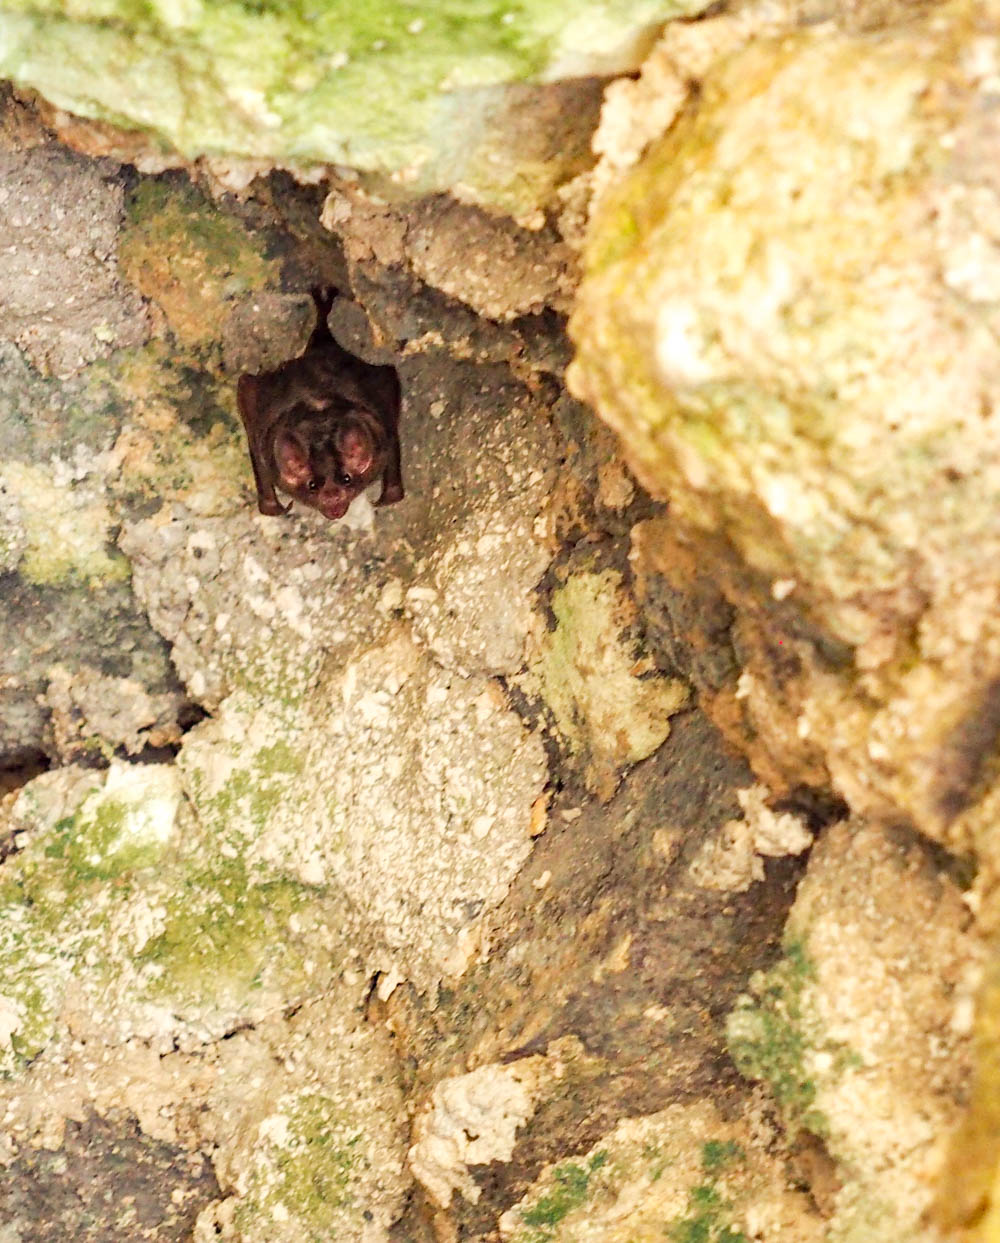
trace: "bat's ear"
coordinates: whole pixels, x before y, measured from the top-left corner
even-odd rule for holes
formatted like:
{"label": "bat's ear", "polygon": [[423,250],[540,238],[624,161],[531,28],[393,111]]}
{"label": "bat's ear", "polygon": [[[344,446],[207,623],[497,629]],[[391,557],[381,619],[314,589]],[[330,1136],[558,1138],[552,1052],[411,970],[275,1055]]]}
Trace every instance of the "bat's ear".
{"label": "bat's ear", "polygon": [[297,439],[285,432],[279,432],[275,439],[274,447],[276,464],[282,483],[291,488],[301,487],[311,478],[312,473],[307,454]]}
{"label": "bat's ear", "polygon": [[370,469],[374,460],[374,447],[371,436],[364,428],[356,425],[344,428],[338,438],[337,446],[339,450],[344,468],[350,475],[362,475]]}

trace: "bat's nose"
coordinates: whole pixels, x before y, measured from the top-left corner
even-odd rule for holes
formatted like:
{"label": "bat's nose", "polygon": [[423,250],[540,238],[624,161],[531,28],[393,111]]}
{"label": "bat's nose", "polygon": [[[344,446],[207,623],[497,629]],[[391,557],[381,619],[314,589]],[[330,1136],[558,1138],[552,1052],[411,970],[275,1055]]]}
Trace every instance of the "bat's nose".
{"label": "bat's nose", "polygon": [[324,490],[319,499],[319,509],[325,518],[332,520],[340,519],[345,515],[353,497],[342,489]]}

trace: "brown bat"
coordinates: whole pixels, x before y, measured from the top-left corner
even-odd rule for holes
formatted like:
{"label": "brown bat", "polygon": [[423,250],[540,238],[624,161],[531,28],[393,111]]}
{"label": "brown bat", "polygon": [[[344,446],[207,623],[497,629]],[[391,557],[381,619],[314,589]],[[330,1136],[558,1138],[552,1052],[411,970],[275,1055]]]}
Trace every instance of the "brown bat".
{"label": "brown bat", "polygon": [[275,487],[332,520],[342,518],[354,498],[381,475],[383,483],[377,506],[392,504],[403,498],[398,425],[401,401],[400,382],[395,367],[370,365],[339,346],[328,329],[327,317],[339,291],[330,287],[311,290],[318,320],[302,354],[265,373],[240,375],[237,387],[238,408],[247,436],[260,513],[270,516],[289,512],[276,496]]}

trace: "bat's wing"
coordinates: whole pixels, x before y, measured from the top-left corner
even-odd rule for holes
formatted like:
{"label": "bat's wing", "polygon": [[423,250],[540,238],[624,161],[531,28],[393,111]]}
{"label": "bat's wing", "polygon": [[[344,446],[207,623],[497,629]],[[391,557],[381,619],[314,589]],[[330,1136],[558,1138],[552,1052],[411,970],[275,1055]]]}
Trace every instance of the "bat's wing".
{"label": "bat's wing", "polygon": [[257,493],[258,508],[261,513],[272,516],[286,513],[288,509],[279,502],[275,492],[273,474],[263,459],[262,432],[267,431],[262,425],[263,421],[260,406],[260,377],[243,373],[239,378],[237,385],[237,406],[246,432],[249,452]]}

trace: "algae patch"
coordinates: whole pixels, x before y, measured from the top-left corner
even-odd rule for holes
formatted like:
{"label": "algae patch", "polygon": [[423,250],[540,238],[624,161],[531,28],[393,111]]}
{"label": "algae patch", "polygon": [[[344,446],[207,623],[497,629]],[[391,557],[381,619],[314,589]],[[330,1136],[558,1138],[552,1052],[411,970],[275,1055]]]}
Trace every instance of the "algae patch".
{"label": "algae patch", "polygon": [[743,1076],[766,1081],[791,1126],[803,1128],[821,1137],[828,1134],[829,1122],[816,1105],[817,1087],[812,1067],[817,1053],[834,1073],[857,1063],[857,1057],[843,1044],[817,1037],[804,998],[807,986],[816,979],[816,967],[800,940],[786,942],[784,957],[768,972],[757,972],[750,982],[753,995],[743,995],[727,1020],[727,1038],[730,1054]]}
{"label": "algae patch", "polygon": [[10,1071],[49,1040],[72,979],[74,1009],[112,1042],[135,1036],[171,1045],[216,1038],[233,1027],[298,1004],[328,988],[341,971],[340,908],[319,891],[258,867],[252,872],[227,841],[224,825],[200,826],[182,790],[180,773],[174,765],[113,764],[105,780],[69,766],[28,784],[14,807],[13,826],[24,835],[24,848],[5,862],[0,898],[0,1036],[9,1027],[6,1049],[0,1041],[0,1064]]}
{"label": "algae patch", "polygon": [[284,1222],[294,1218],[298,1229],[307,1228],[312,1238],[336,1237],[329,1233],[356,1223],[351,1219],[361,1217],[365,1205],[357,1199],[359,1177],[370,1168],[363,1135],[335,1101],[318,1093],[307,1093],[279,1102],[277,1110],[260,1126],[261,1139],[247,1183],[249,1190],[234,1214],[240,1228],[259,1223],[262,1217]]}
{"label": "algae patch", "polygon": [[[37,90],[58,107],[146,134],[155,160],[169,147],[188,158],[221,157],[227,172],[243,184],[264,162],[305,169],[336,164],[374,172],[419,195],[457,187],[522,213],[537,209],[561,171],[559,150],[539,165],[539,150],[509,113],[503,84],[585,78],[637,68],[658,22],[699,7],[681,0],[575,0],[569,7],[546,0],[518,0],[502,5],[460,0],[417,6],[404,0],[380,0],[361,6],[331,0],[307,8],[298,4],[225,2],[137,5],[130,0],[88,0],[68,6],[28,0],[5,14],[0,75]],[[503,159],[489,159],[500,148]]]}
{"label": "algae patch", "polygon": [[525,1243],[540,1243],[553,1237],[551,1228],[586,1201],[591,1175],[607,1163],[608,1153],[602,1150],[596,1153],[583,1164],[568,1162],[558,1166],[552,1172],[553,1188],[542,1196],[534,1206],[523,1213],[523,1221],[529,1229],[525,1236]]}
{"label": "algae patch", "polygon": [[589,786],[603,796],[611,795],[624,768],[651,755],[669,736],[669,718],[688,700],[685,684],[660,675],[644,656],[634,629],[638,614],[617,570],[574,572],[551,598],[556,627],[540,637],[524,688],[537,691],[551,711],[558,730],[572,753],[584,762]]}
{"label": "algae patch", "polygon": [[166,767],[146,766],[137,771],[126,765],[113,765],[102,787],[97,776],[71,767],[28,784],[15,803],[11,816],[12,828],[33,830],[22,851],[6,862],[0,896],[0,1012],[7,1017],[0,1025],[0,1069],[10,1074],[43,1049],[53,1034],[66,987],[86,960],[94,981],[105,981],[114,938],[115,912],[131,902],[135,874],[156,864],[172,837],[181,796],[175,773]]}
{"label": "algae patch", "polygon": [[0,486],[16,505],[22,533],[16,546],[20,556],[17,567],[27,580],[38,585],[54,585],[72,581],[81,581],[92,587],[106,583],[127,580],[130,573],[128,563],[111,545],[114,518],[99,490],[75,483],[62,472],[17,461],[8,461],[0,466]]}
{"label": "algae patch", "polygon": [[666,1229],[666,1237],[670,1243],[751,1243],[750,1237],[735,1225],[732,1218],[733,1204],[719,1184],[719,1180],[728,1166],[735,1162],[746,1162],[746,1153],[736,1141],[712,1139],[703,1143],[701,1153],[701,1167],[706,1179],[690,1190],[684,1215],[669,1224]]}
{"label": "algae patch", "polygon": [[165,900],[161,932],[146,943],[137,957],[137,966],[148,968],[146,990],[151,998],[169,1003],[172,1009],[195,1024],[212,1020],[218,1013],[235,1013],[252,997],[256,1011],[296,1003],[309,993],[311,978],[327,976],[329,971],[316,974],[324,959],[330,967],[330,957],[319,950],[329,928],[317,910],[316,893],[285,879],[253,884],[239,860],[230,863],[188,878]]}
{"label": "algae patch", "polygon": [[671,1106],[659,1113],[621,1122],[588,1153],[559,1162],[543,1173],[519,1204],[504,1213],[499,1224],[501,1238],[512,1243],[650,1243],[747,1243],[753,1238],[773,1243],[818,1243],[823,1225],[798,1194],[788,1190],[781,1160],[754,1149],[749,1129],[742,1123],[726,1122],[711,1105]]}
{"label": "algae patch", "polygon": [[234,297],[262,288],[277,273],[275,264],[264,257],[261,245],[232,218],[222,213],[192,186],[143,179],[128,203],[127,220],[119,249],[121,268],[144,295],[160,305],[177,340],[187,348],[207,347],[217,341],[220,322]]}
{"label": "algae patch", "polygon": [[55,839],[45,851],[52,857],[63,857],[82,879],[115,879],[127,872],[136,872],[156,866],[161,860],[173,835],[182,795],[176,772],[167,766],[144,766],[140,769],[126,764],[112,763],[102,790],[94,792],[84,801],[75,817],[56,824]]}

